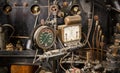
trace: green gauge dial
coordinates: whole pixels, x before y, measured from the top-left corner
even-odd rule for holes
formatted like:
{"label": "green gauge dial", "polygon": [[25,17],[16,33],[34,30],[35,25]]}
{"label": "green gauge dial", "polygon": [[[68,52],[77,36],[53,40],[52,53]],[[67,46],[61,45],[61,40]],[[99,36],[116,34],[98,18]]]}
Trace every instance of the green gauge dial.
{"label": "green gauge dial", "polygon": [[53,29],[47,26],[42,26],[40,27],[35,31],[34,36],[34,40],[38,47],[42,48],[43,49],[47,49],[51,47],[54,43],[55,39],[54,40],[55,36]]}

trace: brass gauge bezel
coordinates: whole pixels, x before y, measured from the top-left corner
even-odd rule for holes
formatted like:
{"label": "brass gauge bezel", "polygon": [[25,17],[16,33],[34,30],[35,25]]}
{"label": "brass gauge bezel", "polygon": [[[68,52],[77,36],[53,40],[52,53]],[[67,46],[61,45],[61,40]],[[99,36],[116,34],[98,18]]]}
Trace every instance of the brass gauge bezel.
{"label": "brass gauge bezel", "polygon": [[[75,4],[73,5],[72,5],[70,10],[71,14],[76,15],[77,15],[81,14],[81,10],[79,4]],[[76,7],[78,7],[78,10],[76,11],[73,9]],[[77,12],[77,13],[76,14],[76,12]],[[78,14],[78,12],[79,12],[79,13]]]}
{"label": "brass gauge bezel", "polygon": [[[40,48],[44,50],[48,50],[47,49],[52,47],[55,41],[55,33],[53,29],[47,26],[39,26],[34,33],[33,38],[34,43]],[[52,38],[53,36],[52,40],[53,40],[51,44],[52,45],[46,46],[44,46],[40,43],[39,38],[43,29],[44,31],[46,29],[50,31],[51,31],[52,35],[53,33]]]}
{"label": "brass gauge bezel", "polygon": [[50,8],[50,12],[58,12],[59,8],[58,9],[58,5],[51,5]]}
{"label": "brass gauge bezel", "polygon": [[9,15],[12,10],[12,6],[8,4],[7,4],[3,6],[3,13],[8,15],[8,13]]}
{"label": "brass gauge bezel", "polygon": [[33,4],[30,8],[30,10],[33,15],[37,15],[41,13],[41,8],[39,4]]}

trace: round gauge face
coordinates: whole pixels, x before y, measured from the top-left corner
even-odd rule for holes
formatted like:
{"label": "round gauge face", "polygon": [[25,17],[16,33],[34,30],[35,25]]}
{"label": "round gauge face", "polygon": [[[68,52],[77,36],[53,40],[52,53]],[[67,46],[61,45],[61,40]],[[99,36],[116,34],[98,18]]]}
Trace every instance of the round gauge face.
{"label": "round gauge face", "polygon": [[3,8],[3,12],[6,14],[8,14],[12,11],[12,7],[9,5],[5,5]]}
{"label": "round gauge face", "polygon": [[47,49],[51,47],[54,43],[55,39],[54,40],[55,36],[54,31],[49,27],[45,26],[41,26],[41,27],[37,29],[34,36],[35,40],[35,41],[38,46],[39,47],[43,49]]}
{"label": "round gauge face", "polygon": [[39,5],[33,5],[31,8],[31,13],[35,15],[41,14],[40,13],[41,10]]}
{"label": "round gauge face", "polygon": [[73,7],[72,5],[71,12],[72,14],[76,14],[79,15],[81,13],[80,8],[78,5],[74,5]]}

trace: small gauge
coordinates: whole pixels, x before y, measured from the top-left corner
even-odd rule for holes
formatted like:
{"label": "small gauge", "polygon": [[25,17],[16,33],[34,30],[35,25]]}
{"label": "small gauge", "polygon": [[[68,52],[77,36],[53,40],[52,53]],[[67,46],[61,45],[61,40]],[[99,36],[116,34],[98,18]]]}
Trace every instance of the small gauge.
{"label": "small gauge", "polygon": [[9,5],[5,5],[3,8],[3,12],[6,14],[8,14],[12,11],[12,7]]}
{"label": "small gauge", "polygon": [[38,47],[43,49],[47,49],[53,46],[53,45],[55,41],[55,35],[53,29],[47,26],[41,26],[35,31],[34,36],[34,41]]}
{"label": "small gauge", "polygon": [[58,13],[59,7],[58,5],[51,5],[50,8],[50,12],[54,15],[56,15],[57,11]]}
{"label": "small gauge", "polygon": [[81,13],[79,5],[73,5],[71,9],[71,13],[74,14],[79,15]]}
{"label": "small gauge", "polygon": [[41,9],[39,5],[32,5],[31,8],[31,12],[33,15],[37,15],[40,14]]}

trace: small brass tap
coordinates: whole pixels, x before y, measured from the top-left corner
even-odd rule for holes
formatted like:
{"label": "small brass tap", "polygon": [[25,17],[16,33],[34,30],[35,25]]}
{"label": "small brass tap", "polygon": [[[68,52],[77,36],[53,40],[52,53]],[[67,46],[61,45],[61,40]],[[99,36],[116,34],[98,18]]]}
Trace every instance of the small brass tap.
{"label": "small brass tap", "polygon": [[6,51],[13,51],[14,49],[14,47],[12,43],[8,43],[10,44],[6,45]]}
{"label": "small brass tap", "polygon": [[17,41],[16,48],[17,50],[22,51],[23,50],[23,46],[22,46],[20,41]]}

